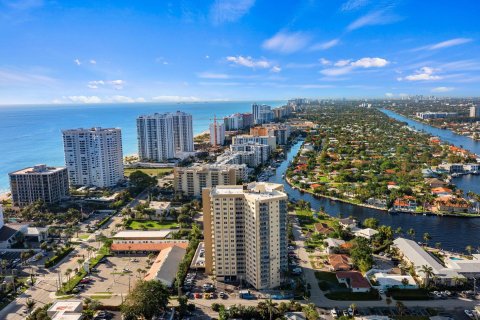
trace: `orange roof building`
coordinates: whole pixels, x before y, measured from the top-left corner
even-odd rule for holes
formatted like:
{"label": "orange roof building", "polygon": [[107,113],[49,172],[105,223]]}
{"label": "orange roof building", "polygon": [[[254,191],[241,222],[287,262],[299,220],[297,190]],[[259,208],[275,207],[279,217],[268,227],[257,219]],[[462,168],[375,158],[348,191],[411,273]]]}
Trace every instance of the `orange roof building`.
{"label": "orange roof building", "polygon": [[330,269],[333,271],[346,271],[351,270],[351,263],[350,259],[347,255],[343,254],[331,254],[328,256],[328,260],[330,265]]}

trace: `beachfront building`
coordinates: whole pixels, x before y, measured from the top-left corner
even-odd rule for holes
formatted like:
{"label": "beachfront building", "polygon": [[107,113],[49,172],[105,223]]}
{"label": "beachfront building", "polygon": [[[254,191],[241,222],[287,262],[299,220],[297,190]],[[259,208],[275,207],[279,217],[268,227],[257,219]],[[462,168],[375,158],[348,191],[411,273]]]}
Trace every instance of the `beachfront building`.
{"label": "beachfront building", "polygon": [[104,128],[96,127],[88,129],[71,129],[62,131],[64,145],[65,159],[70,185],[75,186],[91,186],[103,188],[114,186],[124,179],[124,174],[121,129],[115,128]]}
{"label": "beachfront building", "polygon": [[252,113],[238,113],[230,115],[224,118],[224,122],[225,130],[228,131],[242,130],[249,127],[253,126],[254,122]]}
{"label": "beachfront building", "polygon": [[225,140],[225,127],[223,123],[218,122],[214,121],[216,122],[210,124],[209,126],[210,138],[210,144],[213,146],[221,146],[224,144]]}
{"label": "beachfront building", "polygon": [[193,132],[192,115],[178,111],[175,113],[168,113],[162,114],[156,113],[152,115],[142,115],[137,118],[137,132],[139,159],[142,161],[164,162],[175,157],[177,153],[194,152],[193,139]]}
{"label": "beachfront building", "polygon": [[266,105],[260,105],[256,103],[252,105],[252,111],[254,123],[255,125],[260,124],[268,123],[272,122],[274,118],[274,114],[270,106]]}
{"label": "beachfront building", "polygon": [[281,276],[288,268],[287,239],[287,196],[281,184],[255,182],[245,186],[219,186],[212,188],[205,188],[202,193],[203,197],[204,228],[205,242],[205,264],[206,272],[215,276],[218,281],[233,282],[240,282],[245,281],[257,289],[271,289],[281,285]]}
{"label": "beachfront building", "polygon": [[188,167],[174,167],[174,186],[175,192],[188,196],[195,197],[200,197],[202,193],[202,188],[209,188],[221,185],[234,185],[247,179],[247,166],[244,164],[205,164],[203,165],[195,165]]}
{"label": "beachfront building", "polygon": [[12,195],[12,200],[14,205],[22,207],[39,200],[49,204],[57,203],[69,196],[69,186],[67,169],[64,167],[50,167],[44,164],[43,164],[32,167],[26,168],[13,172],[9,173],[10,183],[10,187]]}
{"label": "beachfront building", "polygon": [[137,118],[137,129],[138,151],[140,161],[164,162],[175,157],[175,149],[173,135],[173,118],[168,114],[162,114],[156,113],[152,115],[142,115]]}

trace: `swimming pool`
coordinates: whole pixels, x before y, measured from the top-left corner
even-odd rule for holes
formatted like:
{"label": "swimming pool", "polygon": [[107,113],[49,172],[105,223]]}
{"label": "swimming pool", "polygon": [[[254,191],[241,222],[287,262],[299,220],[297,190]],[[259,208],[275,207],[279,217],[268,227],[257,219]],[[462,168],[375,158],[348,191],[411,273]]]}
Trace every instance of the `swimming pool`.
{"label": "swimming pool", "polygon": [[452,257],[448,258],[451,260],[464,260],[462,258]]}

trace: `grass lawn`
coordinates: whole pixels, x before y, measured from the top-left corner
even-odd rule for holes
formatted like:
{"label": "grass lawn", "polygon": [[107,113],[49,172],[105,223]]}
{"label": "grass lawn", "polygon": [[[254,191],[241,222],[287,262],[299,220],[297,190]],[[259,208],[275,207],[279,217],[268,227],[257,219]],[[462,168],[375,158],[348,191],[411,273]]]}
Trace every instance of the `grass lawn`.
{"label": "grass lawn", "polygon": [[167,222],[163,222],[151,220],[130,220],[127,226],[129,228],[133,230],[142,230],[145,228],[148,230],[174,229],[175,229],[179,228],[179,224],[176,222],[169,221]]}
{"label": "grass lawn", "polygon": [[381,300],[377,290],[373,290],[369,292],[344,292],[346,291],[332,292],[326,293],[325,296],[329,299],[333,300],[346,301],[370,301]]}
{"label": "grass lawn", "polygon": [[85,240],[89,238],[90,234],[80,234],[79,237],[80,239]]}
{"label": "grass lawn", "polygon": [[347,289],[345,286],[340,284],[337,279],[335,273],[331,272],[319,271],[315,271],[315,275],[318,281],[319,286],[322,291],[332,290],[336,290],[345,292]]}
{"label": "grass lawn", "polygon": [[172,172],[174,170],[171,168],[125,168],[124,171],[124,175],[128,177],[132,172],[137,171],[141,171],[151,176],[157,176],[161,174],[167,174]]}
{"label": "grass lawn", "polygon": [[396,300],[429,300],[433,299],[429,295],[427,290],[423,289],[391,289],[388,291],[388,295],[389,295]]}

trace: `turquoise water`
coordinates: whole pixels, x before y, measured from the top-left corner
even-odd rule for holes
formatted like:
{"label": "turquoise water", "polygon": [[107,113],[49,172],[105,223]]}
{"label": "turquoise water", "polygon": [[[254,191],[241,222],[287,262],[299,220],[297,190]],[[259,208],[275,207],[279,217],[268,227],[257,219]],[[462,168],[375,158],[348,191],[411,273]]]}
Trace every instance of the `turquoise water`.
{"label": "turquoise water", "polygon": [[453,257],[448,258],[451,260],[462,260],[464,259]]}
{"label": "turquoise water", "polygon": [[[137,152],[136,117],[142,114],[169,112],[180,110],[192,114],[195,134],[205,131],[215,115],[220,118],[238,112],[251,112],[251,105],[253,101],[243,102],[173,103],[110,104],[106,105],[66,105],[32,106],[11,106],[0,107],[0,193],[9,189],[8,173],[26,167],[41,163],[59,166],[64,165],[64,160],[61,131],[63,129],[83,127],[118,127],[122,129],[123,149],[125,155]],[[286,101],[261,101],[274,107],[282,105]]]}

